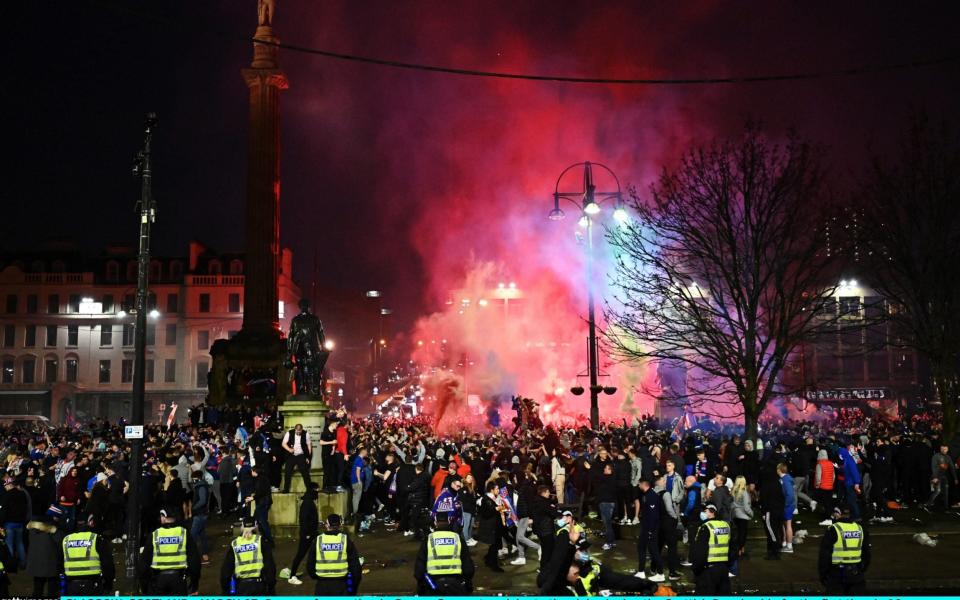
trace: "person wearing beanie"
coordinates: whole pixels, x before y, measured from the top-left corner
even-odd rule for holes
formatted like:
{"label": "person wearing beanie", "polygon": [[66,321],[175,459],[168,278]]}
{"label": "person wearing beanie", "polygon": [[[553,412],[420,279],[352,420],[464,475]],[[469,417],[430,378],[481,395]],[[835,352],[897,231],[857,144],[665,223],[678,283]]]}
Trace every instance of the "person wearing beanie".
{"label": "person wearing beanie", "polygon": [[[276,570],[271,544],[265,542],[258,533],[256,527],[256,520],[246,516],[242,521],[241,534],[233,540],[226,551],[220,574],[221,591],[225,596],[232,592],[237,595],[250,597],[275,594]],[[234,587],[231,591],[231,581]]]}
{"label": "person wearing beanie", "polygon": [[316,537],[316,542],[312,544],[306,558],[306,568],[310,577],[316,580],[314,594],[318,596],[336,596],[357,595],[362,576],[361,565],[357,548],[346,532],[341,531],[342,519],[340,515],[334,513],[327,517],[325,531]]}
{"label": "person wearing beanie", "polygon": [[297,577],[297,570],[307,554],[312,544],[319,532],[319,514],[316,502],[319,494],[319,484],[315,482],[310,482],[305,493],[303,494],[299,512],[299,541],[297,550],[290,568],[281,570],[280,578],[286,578],[291,585],[301,585],[302,581]]}

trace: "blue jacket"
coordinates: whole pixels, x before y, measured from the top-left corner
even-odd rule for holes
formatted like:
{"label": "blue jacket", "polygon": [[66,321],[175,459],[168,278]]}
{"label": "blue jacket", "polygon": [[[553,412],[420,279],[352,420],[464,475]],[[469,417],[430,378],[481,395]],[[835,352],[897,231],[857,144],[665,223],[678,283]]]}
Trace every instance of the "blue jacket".
{"label": "blue jacket", "polygon": [[861,483],[861,476],[856,461],[845,446],[839,449],[839,455],[843,462],[845,485],[848,487],[852,487]]}
{"label": "blue jacket", "polygon": [[788,473],[781,477],[781,487],[782,487],[785,500],[785,506],[797,508],[797,499],[796,492],[794,488],[794,478]]}

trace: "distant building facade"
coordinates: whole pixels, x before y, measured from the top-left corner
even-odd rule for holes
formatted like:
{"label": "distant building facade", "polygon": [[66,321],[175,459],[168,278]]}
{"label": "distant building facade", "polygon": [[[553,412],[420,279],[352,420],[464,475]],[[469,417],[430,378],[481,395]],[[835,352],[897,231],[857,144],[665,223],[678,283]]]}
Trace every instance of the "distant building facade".
{"label": "distant building facade", "polygon": [[[64,247],[0,257],[0,414],[42,414],[56,423],[102,417],[113,421],[129,415],[134,363],[134,317],[131,313],[136,293],[137,261],[135,248],[111,247],[95,258],[85,257],[70,249]],[[232,336],[241,328],[243,314],[244,262],[243,254],[217,254],[194,241],[186,256],[156,257],[151,261],[146,342],[146,389],[148,422],[159,419],[175,403],[179,406],[178,417],[186,414],[187,407],[204,400],[211,361],[209,350],[215,340]],[[290,318],[296,314],[301,292],[292,279],[292,253],[284,248],[281,263],[278,312],[283,330],[287,331]]]}

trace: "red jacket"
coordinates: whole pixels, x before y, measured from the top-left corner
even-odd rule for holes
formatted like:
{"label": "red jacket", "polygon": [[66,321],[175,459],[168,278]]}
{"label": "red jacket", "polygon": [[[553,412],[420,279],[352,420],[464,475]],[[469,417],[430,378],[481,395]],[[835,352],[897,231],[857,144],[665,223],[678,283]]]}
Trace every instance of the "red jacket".
{"label": "red jacket", "polygon": [[336,431],[336,438],[335,451],[345,456],[346,456],[347,452],[348,433],[347,428],[343,426],[339,426]]}
{"label": "red jacket", "polygon": [[62,478],[57,487],[57,501],[66,505],[72,505],[77,503],[80,498],[80,483],[76,476],[67,475]]}

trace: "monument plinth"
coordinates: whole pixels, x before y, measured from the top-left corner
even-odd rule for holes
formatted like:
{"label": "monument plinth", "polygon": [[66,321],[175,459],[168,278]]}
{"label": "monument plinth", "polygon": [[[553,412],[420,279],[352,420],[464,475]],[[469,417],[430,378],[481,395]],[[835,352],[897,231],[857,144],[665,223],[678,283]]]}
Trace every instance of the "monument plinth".
{"label": "monument plinth", "polygon": [[[289,88],[288,80],[279,67],[277,40],[272,29],[275,2],[263,0],[258,4],[258,25],[255,35],[253,58],[250,68],[241,69],[249,91],[249,124],[247,181],[245,219],[246,225],[243,312],[242,329],[230,340],[218,340],[211,349],[213,366],[210,381],[210,402],[214,404],[235,403],[247,400],[247,382],[271,380],[275,382],[276,397],[282,397],[289,385],[287,370],[283,366],[285,347],[279,324],[278,284],[280,268],[280,92]],[[270,398],[249,398],[251,402]]]}

